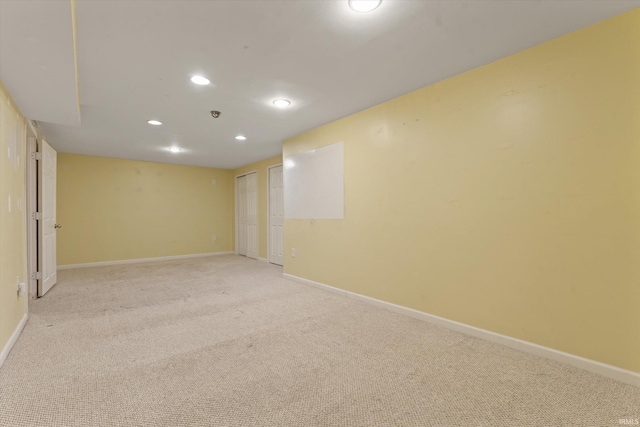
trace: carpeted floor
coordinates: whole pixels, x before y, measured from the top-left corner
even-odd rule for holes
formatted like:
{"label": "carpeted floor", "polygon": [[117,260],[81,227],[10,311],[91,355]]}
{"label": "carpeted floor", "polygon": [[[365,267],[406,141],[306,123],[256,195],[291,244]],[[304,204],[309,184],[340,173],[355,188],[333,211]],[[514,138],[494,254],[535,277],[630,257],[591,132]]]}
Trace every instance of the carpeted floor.
{"label": "carpeted floor", "polygon": [[344,297],[283,279],[280,267],[234,255],[227,256],[59,271],[59,282],[47,296],[30,304],[31,319],[0,372],[0,426],[357,426],[543,426],[619,426],[619,420],[640,418],[640,389],[564,365],[473,338]]}

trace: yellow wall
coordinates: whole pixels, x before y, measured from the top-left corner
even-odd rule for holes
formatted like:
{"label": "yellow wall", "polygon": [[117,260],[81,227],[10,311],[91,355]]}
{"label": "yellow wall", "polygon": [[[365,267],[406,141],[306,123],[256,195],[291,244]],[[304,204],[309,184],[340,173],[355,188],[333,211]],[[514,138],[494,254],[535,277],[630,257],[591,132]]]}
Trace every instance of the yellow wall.
{"label": "yellow wall", "polygon": [[[271,158],[267,159],[241,167],[233,171],[233,176],[241,175],[247,172],[257,171],[258,199],[258,253],[259,258],[268,259],[267,238],[267,222],[268,208],[267,203],[268,167],[282,163],[282,156],[276,156]],[[235,210],[234,212],[234,232],[233,236],[235,244]],[[235,209],[236,204],[233,205]]]}
{"label": "yellow wall", "polygon": [[[57,222],[64,226],[57,233],[58,265],[62,265],[228,251],[233,251],[232,231],[233,227],[233,175],[227,170],[60,153],[58,157]],[[213,242],[212,235],[217,235],[217,241]]]}
{"label": "yellow wall", "polygon": [[[17,281],[26,283],[26,219],[25,206],[26,200],[25,177],[25,159],[26,149],[25,120],[11,99],[5,87],[0,80],[0,351],[2,351],[21,320],[27,312],[27,297],[17,297]],[[11,148],[11,159],[8,155]]]}
{"label": "yellow wall", "polygon": [[[640,373],[640,64],[640,9],[635,10],[395,99],[284,142],[284,157],[336,142],[345,141],[345,220],[285,220],[285,272],[594,360]],[[291,247],[297,248],[297,258],[290,258]]]}

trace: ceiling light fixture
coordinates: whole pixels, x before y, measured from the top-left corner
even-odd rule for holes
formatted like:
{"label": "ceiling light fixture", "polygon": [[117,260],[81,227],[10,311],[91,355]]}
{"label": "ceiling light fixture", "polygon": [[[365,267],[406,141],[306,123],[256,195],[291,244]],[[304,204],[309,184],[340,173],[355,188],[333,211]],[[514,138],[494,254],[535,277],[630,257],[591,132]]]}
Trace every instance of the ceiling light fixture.
{"label": "ceiling light fixture", "polygon": [[235,137],[236,140],[243,141],[247,139],[246,137],[242,135],[239,135]]}
{"label": "ceiling light fixture", "polygon": [[196,75],[191,77],[191,82],[198,85],[208,85],[210,84],[210,80],[202,76]]}
{"label": "ceiling light fixture", "polygon": [[168,150],[173,153],[178,153],[184,151],[181,148],[177,147],[173,146],[175,147],[170,147]]}
{"label": "ceiling light fixture", "polygon": [[147,123],[151,125],[157,126],[162,125],[162,122],[161,122],[157,120],[148,120]]}
{"label": "ceiling light fixture", "polygon": [[288,100],[284,99],[277,99],[273,101],[273,103],[274,105],[280,108],[285,108],[290,106],[291,104],[292,103]]}
{"label": "ceiling light fixture", "polygon": [[349,7],[353,10],[357,12],[364,13],[372,11],[380,6],[382,0],[349,0]]}

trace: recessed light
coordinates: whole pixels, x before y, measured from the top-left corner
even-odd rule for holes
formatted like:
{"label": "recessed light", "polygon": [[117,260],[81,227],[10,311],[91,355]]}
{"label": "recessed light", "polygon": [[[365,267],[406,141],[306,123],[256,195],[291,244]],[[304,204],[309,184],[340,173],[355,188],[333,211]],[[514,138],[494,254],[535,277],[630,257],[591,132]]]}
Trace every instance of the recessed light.
{"label": "recessed light", "polygon": [[147,123],[151,125],[157,126],[162,125],[162,122],[161,122],[157,120],[148,120]]}
{"label": "recessed light", "polygon": [[173,146],[175,147],[170,147],[168,150],[173,153],[178,153],[184,151],[181,148],[177,147]]}
{"label": "recessed light", "polygon": [[235,137],[236,140],[243,141],[247,139],[246,137],[242,135],[239,135]]}
{"label": "recessed light", "polygon": [[196,75],[191,77],[191,82],[198,85],[208,85],[210,84],[210,80],[202,76]]}
{"label": "recessed light", "polygon": [[291,105],[291,103],[289,100],[283,99],[277,99],[273,101],[273,103],[274,105],[280,108],[285,108]]}
{"label": "recessed light", "polygon": [[349,0],[349,5],[352,10],[363,13],[372,11],[380,5],[382,0]]}

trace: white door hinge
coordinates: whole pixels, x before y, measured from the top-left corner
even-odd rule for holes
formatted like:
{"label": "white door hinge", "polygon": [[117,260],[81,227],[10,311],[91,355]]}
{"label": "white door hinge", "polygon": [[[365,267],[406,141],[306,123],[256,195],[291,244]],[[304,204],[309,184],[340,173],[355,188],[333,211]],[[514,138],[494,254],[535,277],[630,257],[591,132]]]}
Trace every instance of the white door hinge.
{"label": "white door hinge", "polygon": [[41,154],[38,152],[32,152],[31,155],[32,159],[37,160],[41,160]]}
{"label": "white door hinge", "polygon": [[32,217],[32,219],[37,220],[41,220],[41,213],[39,212],[33,212]]}
{"label": "white door hinge", "polygon": [[33,272],[31,277],[32,277],[33,280],[41,280],[42,278],[42,276],[40,272]]}

